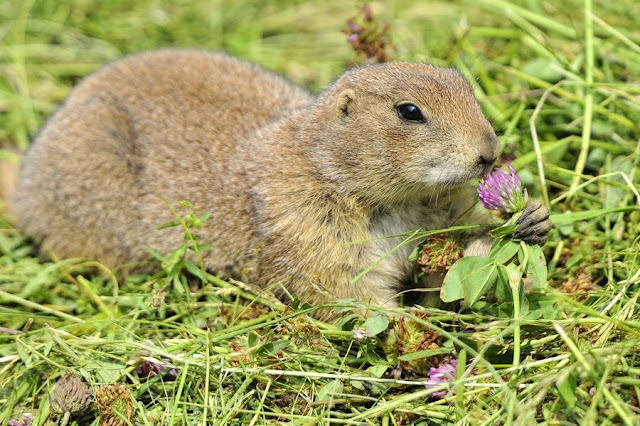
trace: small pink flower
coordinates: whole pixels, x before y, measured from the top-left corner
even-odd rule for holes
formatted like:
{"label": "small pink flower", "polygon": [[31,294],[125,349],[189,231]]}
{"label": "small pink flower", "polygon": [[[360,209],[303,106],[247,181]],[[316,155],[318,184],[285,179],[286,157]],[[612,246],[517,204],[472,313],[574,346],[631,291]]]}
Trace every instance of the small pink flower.
{"label": "small pink flower", "polygon": [[[168,367],[162,364],[156,363],[149,361],[145,361],[137,367],[135,371],[139,377],[154,377],[164,372]],[[166,374],[165,378],[170,380],[174,380],[177,376],[177,371],[172,367]]]}
{"label": "small pink flower", "polygon": [[348,20],[347,24],[350,30],[356,33],[361,32],[363,29],[363,27],[359,25],[352,20]]}
{"label": "small pink flower", "polygon": [[358,34],[352,34],[347,37],[347,42],[352,44],[356,42],[359,38]]}
{"label": "small pink flower", "polygon": [[488,209],[514,213],[522,210],[526,204],[528,198],[528,194],[526,189],[522,187],[521,182],[515,170],[510,164],[505,164],[509,172],[501,168],[496,168],[488,175],[483,178],[478,187],[478,195],[483,206]]}
{"label": "small pink flower", "polygon": [[[450,383],[457,378],[457,371],[458,361],[455,359],[436,368],[434,367],[430,368],[428,375],[429,379],[424,385],[426,389],[431,389],[446,383]],[[447,394],[448,390],[442,390],[432,393],[431,396],[438,399],[443,397]]]}
{"label": "small pink flower", "polygon": [[9,426],[31,426],[32,424],[32,418],[28,415],[24,415],[18,419],[10,419],[7,424]]}
{"label": "small pink flower", "polygon": [[353,331],[353,339],[357,340],[358,341],[362,341],[367,338],[365,331],[361,329],[356,329],[354,330]]}

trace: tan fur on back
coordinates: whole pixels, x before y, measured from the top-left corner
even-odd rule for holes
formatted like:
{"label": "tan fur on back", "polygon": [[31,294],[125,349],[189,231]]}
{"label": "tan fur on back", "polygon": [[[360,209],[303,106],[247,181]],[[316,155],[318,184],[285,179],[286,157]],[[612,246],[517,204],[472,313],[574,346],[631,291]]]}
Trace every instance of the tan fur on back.
{"label": "tan fur on back", "polygon": [[[394,296],[413,268],[406,259],[414,245],[394,249],[403,238],[379,238],[418,229],[439,229],[453,224],[474,204],[464,183],[486,171],[489,164],[478,159],[496,159],[498,144],[492,129],[483,115],[467,82],[454,70],[413,63],[396,63],[352,69],[317,97],[269,72],[223,54],[197,51],[165,50],[126,57],[85,78],[44,128],[25,157],[16,199],[20,227],[60,257],[82,256],[94,258],[112,266],[148,261],[150,248],[168,254],[183,242],[182,229],[155,229],[173,217],[160,196],[175,204],[186,198],[200,211],[213,214],[199,233],[214,248],[205,254],[205,266],[217,273],[244,280],[260,289],[279,283],[308,302],[324,303],[343,298],[356,298],[376,304],[395,304]],[[409,101],[424,111],[426,123],[407,122],[399,117],[396,106]],[[388,257],[356,283],[352,279],[383,256]]]}

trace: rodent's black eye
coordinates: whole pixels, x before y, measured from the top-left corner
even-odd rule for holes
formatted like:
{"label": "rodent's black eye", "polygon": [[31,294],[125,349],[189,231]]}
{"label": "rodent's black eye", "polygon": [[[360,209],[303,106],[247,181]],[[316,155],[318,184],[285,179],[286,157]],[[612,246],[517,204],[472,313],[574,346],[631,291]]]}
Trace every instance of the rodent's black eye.
{"label": "rodent's black eye", "polygon": [[399,117],[405,120],[410,122],[421,123],[426,122],[426,118],[421,111],[416,105],[409,103],[404,103],[396,106]]}

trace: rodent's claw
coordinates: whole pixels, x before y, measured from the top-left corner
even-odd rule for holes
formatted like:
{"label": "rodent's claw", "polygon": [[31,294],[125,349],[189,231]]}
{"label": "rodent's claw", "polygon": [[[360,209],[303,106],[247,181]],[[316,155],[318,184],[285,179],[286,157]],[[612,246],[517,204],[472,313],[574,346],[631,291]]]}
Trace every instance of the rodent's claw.
{"label": "rodent's claw", "polygon": [[516,238],[520,239],[530,244],[534,244],[541,245],[545,244],[548,238],[548,233],[552,227],[552,223],[549,219],[549,210],[539,200],[530,200],[521,215],[516,221],[518,227],[512,235]]}

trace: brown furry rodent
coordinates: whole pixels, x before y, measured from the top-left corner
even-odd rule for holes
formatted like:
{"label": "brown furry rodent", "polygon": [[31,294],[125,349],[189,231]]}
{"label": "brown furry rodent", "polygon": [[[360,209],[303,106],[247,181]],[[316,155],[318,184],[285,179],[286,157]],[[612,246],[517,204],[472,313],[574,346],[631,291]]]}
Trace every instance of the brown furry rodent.
{"label": "brown furry rodent", "polygon": [[[42,130],[25,157],[16,196],[19,226],[60,257],[91,257],[111,266],[148,261],[150,248],[167,254],[184,242],[181,228],[157,230],[157,226],[174,218],[161,196],[174,203],[184,199],[191,201],[199,212],[211,211],[211,217],[197,233],[214,248],[204,253],[204,265],[212,271],[264,288],[278,283],[304,301],[322,303],[350,297],[378,305],[395,305],[395,296],[413,269],[408,259],[413,243],[394,249],[404,238],[381,238],[414,230],[443,228],[461,220],[477,199],[464,183],[489,171],[498,154],[499,144],[468,83],[457,71],[418,63],[392,63],[351,69],[317,97],[271,73],[223,54],[180,50],[161,50],[130,56],[114,63],[86,78]],[[523,238],[540,243],[546,238],[546,208],[536,205],[528,214],[528,225],[520,230]],[[476,253],[487,252],[488,243],[481,237],[467,249]],[[385,259],[356,282],[352,279],[386,255]]]}

